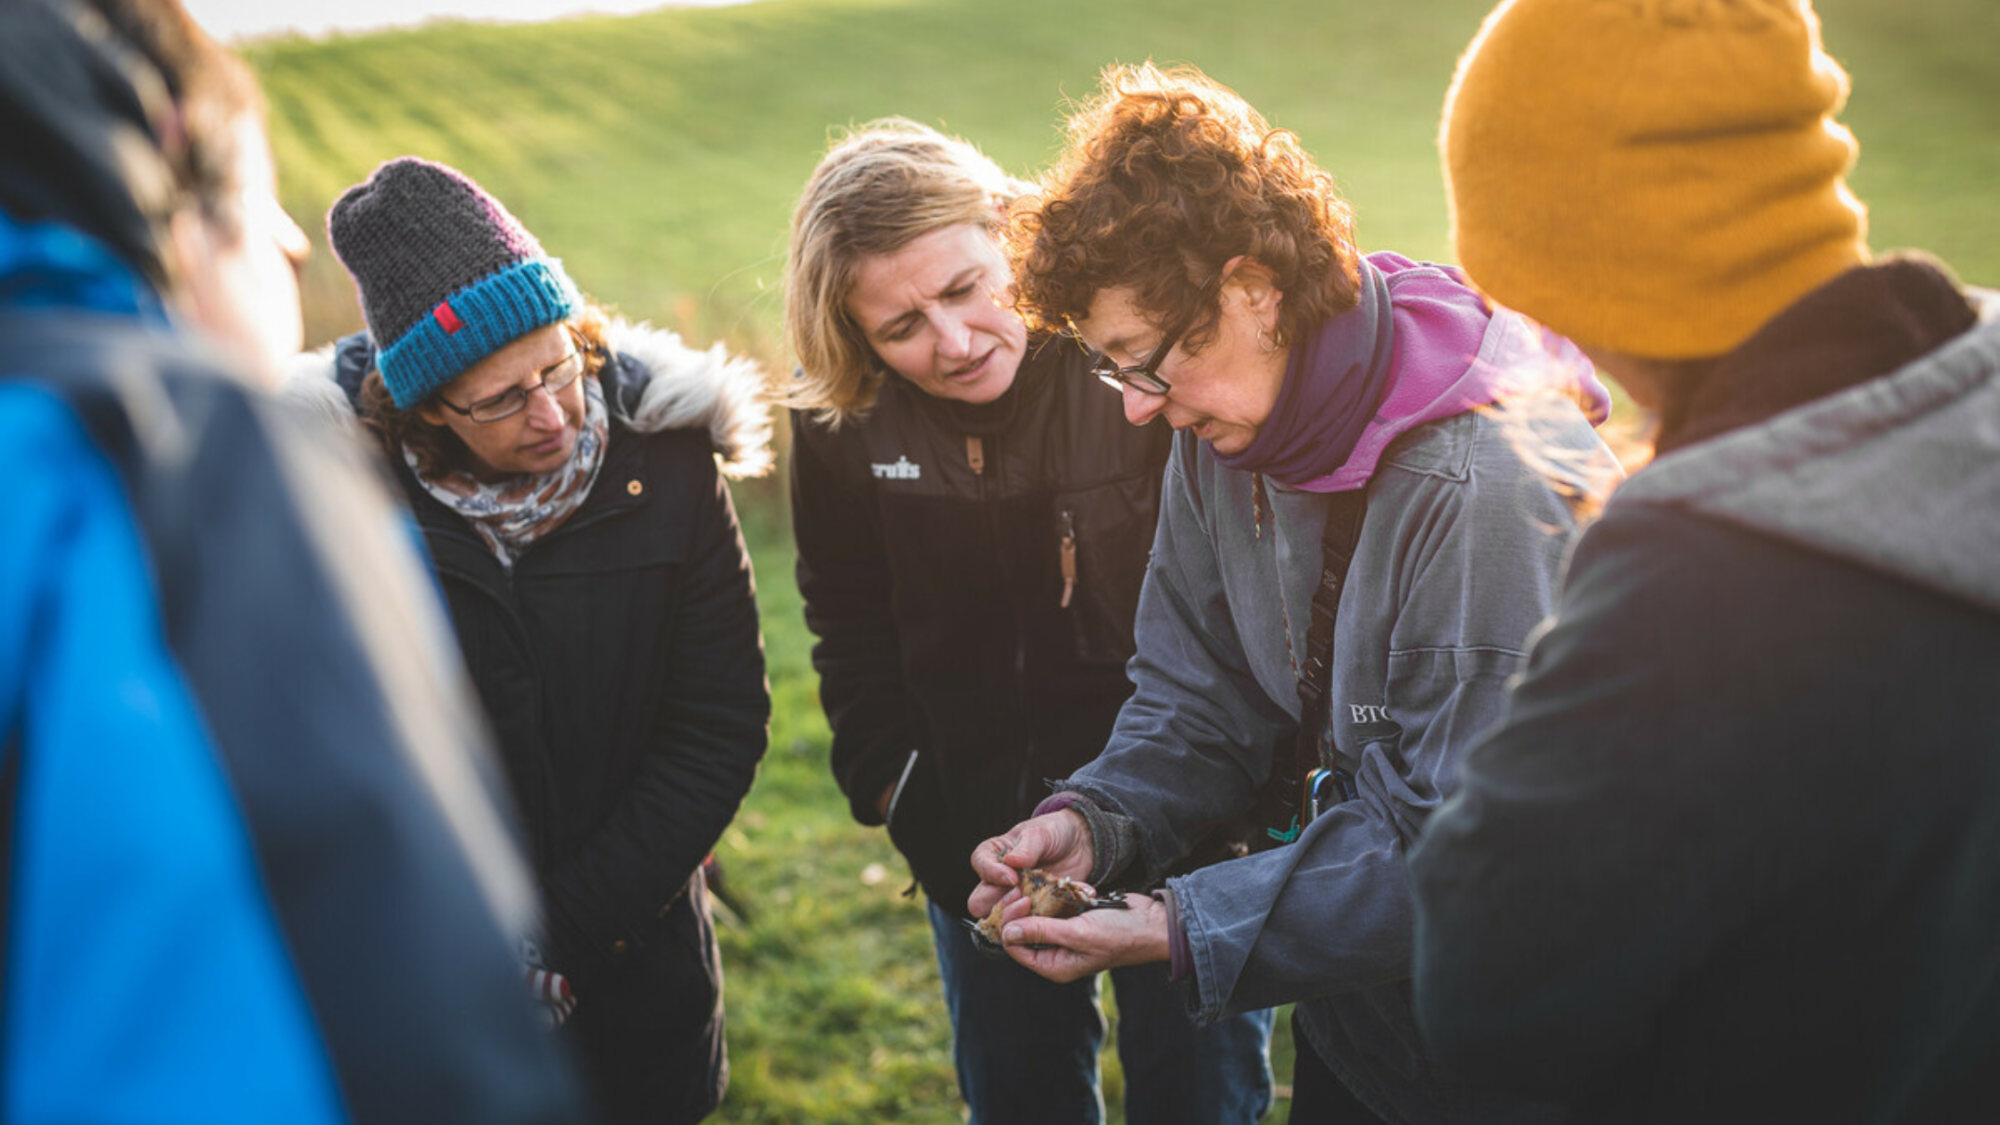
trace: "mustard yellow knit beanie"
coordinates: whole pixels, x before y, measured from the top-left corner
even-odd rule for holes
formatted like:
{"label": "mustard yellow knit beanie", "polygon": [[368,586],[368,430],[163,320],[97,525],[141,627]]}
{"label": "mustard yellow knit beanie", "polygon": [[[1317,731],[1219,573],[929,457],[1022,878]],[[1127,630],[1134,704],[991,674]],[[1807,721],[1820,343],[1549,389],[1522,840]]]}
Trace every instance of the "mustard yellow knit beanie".
{"label": "mustard yellow knit beanie", "polygon": [[1822,47],[1817,18],[1806,0],[1507,0],[1491,13],[1461,60],[1446,102],[1440,137],[1457,259],[1481,290],[1586,346],[1650,358],[1698,358],[1726,353],[1810,290],[1866,259],[1864,210],[1842,181],[1858,150],[1851,134],[1832,119],[1847,98],[1847,75]]}

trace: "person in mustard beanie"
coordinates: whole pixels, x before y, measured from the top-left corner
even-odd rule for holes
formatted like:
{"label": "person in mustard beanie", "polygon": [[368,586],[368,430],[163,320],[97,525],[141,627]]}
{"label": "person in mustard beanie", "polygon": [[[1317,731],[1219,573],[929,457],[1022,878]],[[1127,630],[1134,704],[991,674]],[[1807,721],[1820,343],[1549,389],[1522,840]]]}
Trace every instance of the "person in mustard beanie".
{"label": "person in mustard beanie", "polygon": [[1866,260],[1864,209],[1843,183],[1859,147],[1834,117],[1848,95],[1848,77],[1822,49],[1811,10],[1796,0],[1536,2],[1498,9],[1457,74],[1441,141],[1452,195],[1454,248],[1462,266],[1498,302],[1533,314],[1581,344],[1643,356],[1678,358],[1724,354],[1806,293]]}
{"label": "person in mustard beanie", "polygon": [[1441,140],[1457,253],[1477,287],[1575,340],[1655,418],[1654,459],[1622,485],[1578,543],[1561,594],[1499,724],[1466,756],[1457,796],[1432,818],[1410,860],[1417,900],[1414,1001],[1435,1057],[1469,1076],[1569,1104],[1583,1121],[1953,1121],[1989,1118],[2000,1077],[2000,628],[2000,293],[1962,288],[1941,263],[1917,254],[1870,259],[1862,211],[1841,180],[1859,149],[1835,119],[1848,87],[1805,0],[1510,0],[1493,12],[1461,61],[1445,107]]}

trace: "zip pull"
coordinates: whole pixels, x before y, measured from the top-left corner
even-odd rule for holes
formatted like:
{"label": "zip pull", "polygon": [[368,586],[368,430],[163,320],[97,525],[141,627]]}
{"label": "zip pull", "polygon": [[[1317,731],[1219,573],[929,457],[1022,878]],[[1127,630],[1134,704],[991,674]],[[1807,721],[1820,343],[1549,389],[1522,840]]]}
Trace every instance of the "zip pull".
{"label": "zip pull", "polygon": [[1060,566],[1064,584],[1060,604],[1061,609],[1070,606],[1077,579],[1076,540],[1072,510],[1063,510],[1060,514]]}
{"label": "zip pull", "polygon": [[983,475],[983,471],[985,462],[983,444],[983,440],[978,434],[968,434],[966,438],[966,447],[968,463],[975,475]]}

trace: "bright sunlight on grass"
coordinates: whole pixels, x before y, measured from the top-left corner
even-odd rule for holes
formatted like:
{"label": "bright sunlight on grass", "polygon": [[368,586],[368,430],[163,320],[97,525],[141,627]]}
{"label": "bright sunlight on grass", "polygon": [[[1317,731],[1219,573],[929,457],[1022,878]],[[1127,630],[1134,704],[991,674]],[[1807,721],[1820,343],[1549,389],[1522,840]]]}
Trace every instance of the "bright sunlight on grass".
{"label": "bright sunlight on grass", "polygon": [[[676,328],[699,343],[722,338],[782,371],[777,290],[790,205],[834,127],[898,113],[969,136],[1011,169],[1030,173],[1055,153],[1064,100],[1091,92],[1098,67],[1113,61],[1193,62],[1236,88],[1332,169],[1357,207],[1362,246],[1443,259],[1449,250],[1433,136],[1454,59],[1489,6],[1487,0],[1435,0],[1418,6],[1351,0],[1276,0],[1230,7],[1201,0],[1077,3],[1067,0],[788,0],[723,9],[684,9],[522,26],[451,24],[361,36],[263,42],[248,52],[265,79],[285,203],[320,246],[306,283],[309,344],[360,326],[349,283],[325,247],[323,213],[335,195],[386,158],[411,152],[465,168],[521,216],[587,291],[633,316]],[[853,825],[826,769],[827,740],[799,611],[781,483],[741,485],[736,494],[755,553],[776,713],[771,753],[745,808],[718,851],[746,914],[723,923],[733,1082],[718,1122],[958,1122],[945,1018],[921,906],[900,896],[909,876],[881,833]],[[2000,5],[1990,0],[1818,0],[1829,46],[1856,77],[1847,121],[1863,142],[1854,188],[1870,204],[1873,246],[1933,249],[1971,282],[2000,283],[2000,221],[1991,202],[2000,177],[1999,74]],[[1115,1062],[1106,1073],[1110,1121],[1122,1122]],[[1278,1073],[1286,1081],[1290,1046],[1281,1026]]]}

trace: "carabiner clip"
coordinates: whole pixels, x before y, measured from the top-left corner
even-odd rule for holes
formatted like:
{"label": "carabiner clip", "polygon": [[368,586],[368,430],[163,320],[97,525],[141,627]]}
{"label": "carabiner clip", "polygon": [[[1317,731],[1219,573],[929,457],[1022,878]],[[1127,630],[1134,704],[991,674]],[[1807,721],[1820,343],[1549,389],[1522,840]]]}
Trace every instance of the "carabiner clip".
{"label": "carabiner clip", "polygon": [[1344,770],[1337,769],[1317,768],[1308,773],[1306,781],[1306,811],[1308,820],[1319,816],[1338,803],[1354,799],[1358,793],[1351,779]]}

